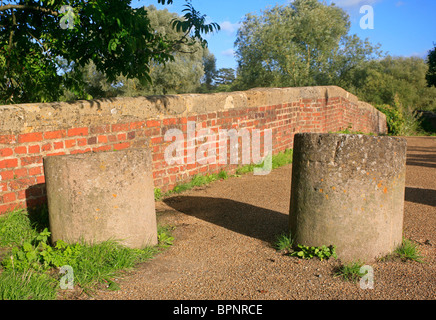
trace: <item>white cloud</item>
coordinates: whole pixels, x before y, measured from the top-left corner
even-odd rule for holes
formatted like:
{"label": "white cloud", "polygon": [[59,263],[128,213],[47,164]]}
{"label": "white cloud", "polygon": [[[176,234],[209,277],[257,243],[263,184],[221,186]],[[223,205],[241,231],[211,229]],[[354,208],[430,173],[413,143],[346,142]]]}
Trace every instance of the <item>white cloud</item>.
{"label": "white cloud", "polygon": [[229,33],[233,33],[237,31],[240,25],[240,23],[232,23],[229,21],[225,21],[221,23],[220,24],[221,30],[226,32]]}
{"label": "white cloud", "polygon": [[235,51],[232,49],[228,49],[226,50],[221,52],[222,55],[224,56],[228,56],[233,57],[235,55]]}

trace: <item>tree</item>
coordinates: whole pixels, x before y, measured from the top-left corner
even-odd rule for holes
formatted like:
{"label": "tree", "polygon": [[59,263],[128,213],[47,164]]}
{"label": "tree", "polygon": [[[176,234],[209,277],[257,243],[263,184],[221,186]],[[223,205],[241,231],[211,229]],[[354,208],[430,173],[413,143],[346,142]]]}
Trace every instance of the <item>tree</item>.
{"label": "tree", "polygon": [[212,91],[213,90],[213,86],[217,73],[216,64],[216,60],[215,56],[211,53],[209,52],[205,52],[203,56],[204,74],[204,75],[201,81],[201,86],[197,89],[201,93],[207,93]]}
{"label": "tree", "polygon": [[[183,33],[179,39],[170,39],[156,32],[151,27],[146,8],[132,9],[130,0],[115,0],[111,1],[95,0],[86,1],[72,0],[68,2],[70,6],[63,6],[64,1],[50,0],[35,1],[31,0],[17,0],[0,6],[0,76],[2,80],[0,84],[0,103],[12,103],[57,100],[63,89],[63,85],[77,93],[83,92],[84,87],[79,71],[92,60],[95,65],[96,70],[104,74],[110,81],[114,81],[118,75],[122,75],[129,79],[138,78],[142,83],[151,82],[150,71],[151,62],[162,64],[174,60],[173,53],[182,45],[194,45],[195,39],[205,44],[200,34],[219,30],[217,23],[205,24],[205,16],[194,9],[188,0],[184,10],[184,19],[172,21],[173,28]],[[64,68],[74,71],[74,73],[62,73],[60,61],[64,61]],[[157,0],[162,4],[170,4],[174,0]]]}
{"label": "tree", "polygon": [[217,72],[216,80],[215,81],[217,85],[228,85],[232,84],[235,79],[235,70],[232,68],[220,68]]}
{"label": "tree", "polygon": [[238,66],[236,83],[239,88],[244,89],[259,86],[301,86],[335,84],[339,82],[344,76],[364,60],[368,60],[373,54],[377,54],[376,48],[361,40],[356,35],[348,35],[350,24],[348,15],[341,9],[333,4],[327,5],[314,0],[296,0],[288,5],[277,6],[265,11],[259,16],[247,14],[238,32],[235,44]]}
{"label": "tree", "polygon": [[[198,41],[188,44],[180,43],[173,53],[173,60],[163,64],[157,62],[152,59],[150,62],[150,74],[151,82],[143,84],[137,78],[129,79],[122,75],[118,76],[115,81],[109,81],[104,74],[96,70],[95,66],[92,62],[85,66],[81,71],[83,75],[83,80],[86,84],[85,91],[85,96],[76,96],[71,92],[65,92],[65,100],[88,98],[88,95],[94,98],[118,96],[155,95],[195,92],[200,85],[200,81],[204,74],[203,55],[211,55],[206,47],[203,47]],[[177,31],[171,26],[171,22],[181,18],[175,13],[170,13],[167,9],[159,10],[152,5],[146,8],[151,27],[161,36],[172,41],[179,39],[183,36],[182,31]],[[187,37],[187,41],[191,42],[193,40]]]}
{"label": "tree", "polygon": [[425,110],[436,110],[436,87],[427,87],[426,78],[428,67],[426,63],[422,58],[416,57],[397,57],[387,56],[383,59],[370,61],[363,66],[349,78],[349,87],[344,88],[355,94],[361,99],[373,104],[387,104],[393,106],[399,105],[412,111],[416,109]]}
{"label": "tree", "polygon": [[436,87],[436,44],[433,49],[429,51],[427,59],[428,66],[428,70],[426,74],[426,79],[428,86],[432,86]]}
{"label": "tree", "polygon": [[229,92],[233,90],[233,84],[235,80],[235,70],[232,68],[220,68],[217,72],[215,79],[215,87],[213,91],[216,92]]}

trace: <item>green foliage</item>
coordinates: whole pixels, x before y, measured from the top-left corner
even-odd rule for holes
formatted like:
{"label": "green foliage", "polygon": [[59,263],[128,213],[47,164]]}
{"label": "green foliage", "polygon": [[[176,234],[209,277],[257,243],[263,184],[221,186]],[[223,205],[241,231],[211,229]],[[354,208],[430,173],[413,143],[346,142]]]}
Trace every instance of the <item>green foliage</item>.
{"label": "green foliage", "polygon": [[333,4],[327,5],[316,0],[296,0],[286,5],[278,6],[266,10],[260,15],[247,14],[238,32],[235,44],[238,64],[237,76],[235,87],[239,89],[246,89],[254,87],[273,87],[324,85],[341,85],[342,79],[346,78],[350,71],[371,58],[379,56],[378,48],[365,41],[360,40],[356,35],[348,35],[350,27],[349,17],[343,10]]}
{"label": "green foliage", "polygon": [[163,197],[173,195],[171,194],[176,194],[181,193],[185,191],[193,189],[195,187],[200,187],[209,184],[214,181],[227,179],[228,176],[226,172],[222,170],[217,174],[210,174],[204,175],[198,174],[193,177],[189,182],[176,185],[173,189],[164,194],[160,194],[159,200]]}
{"label": "green foliage", "polygon": [[385,106],[394,106],[393,110],[384,107],[391,118],[390,129],[392,134],[415,134],[423,131],[414,114],[415,110],[436,110],[436,85],[431,87],[436,68],[436,48],[429,52],[428,65],[423,59],[416,57],[393,57],[380,52],[380,47],[349,33],[350,23],[348,15],[339,7],[314,0],[297,0],[288,4],[267,9],[258,15],[247,14],[242,22],[235,44],[238,63],[237,77],[231,89],[243,90],[255,87],[291,87],[325,85],[336,85],[358,96],[360,100],[376,105]]}
{"label": "green foliage", "polygon": [[38,271],[45,271],[51,268],[73,263],[81,253],[82,245],[78,244],[74,245],[68,245],[62,241],[58,241],[55,247],[49,246],[48,240],[51,234],[46,227],[42,232],[36,235],[33,240],[23,242],[23,244],[12,248],[10,255],[2,261],[2,265],[6,270],[9,269],[21,272],[31,269]]}
{"label": "green foliage", "polygon": [[155,201],[159,201],[161,200],[163,196],[162,192],[160,188],[154,188],[154,197]]}
{"label": "green foliage", "polygon": [[[158,34],[168,40],[174,42],[174,48],[171,61],[168,61],[163,64],[156,60],[151,60],[149,74],[151,82],[144,83],[138,78],[130,78],[120,74],[113,82],[102,72],[98,71],[96,66],[92,61],[79,70],[83,75],[82,80],[85,84],[84,90],[84,96],[77,95],[73,92],[68,90],[64,92],[64,99],[69,100],[84,98],[104,98],[116,96],[162,95],[167,94],[187,93],[196,91],[205,72],[204,59],[205,56],[213,56],[206,47],[201,46],[201,42],[195,41],[183,32],[173,29],[171,21],[178,21],[183,18],[174,13],[170,13],[167,9],[163,10],[157,10],[155,6],[150,5],[146,9],[151,28]],[[185,37],[186,41],[176,42]]]}
{"label": "green foliage", "polygon": [[405,261],[410,260],[422,263],[423,262],[423,258],[420,254],[417,244],[413,243],[412,241],[407,239],[403,239],[401,246],[400,246],[395,250],[395,254],[401,259]]}
{"label": "green foliage", "polygon": [[235,70],[232,68],[219,68],[221,69],[217,70],[217,74],[215,78],[215,83],[219,86],[227,85],[231,85],[235,79]]}
{"label": "green foliage", "polygon": [[433,86],[436,87],[436,44],[433,49],[428,52],[427,60],[428,66],[428,70],[426,74],[426,80],[429,87]]}
{"label": "green foliage", "polygon": [[392,134],[393,135],[400,135],[403,133],[403,129],[405,124],[405,120],[403,114],[399,109],[391,107],[392,106],[386,105],[376,105],[376,108],[380,111],[386,115],[386,119],[388,128],[388,133]]}
{"label": "green foliage", "polygon": [[[198,174],[193,177],[189,182],[176,185],[173,189],[164,194],[162,194],[161,190],[157,188],[154,189],[155,200],[158,201],[164,197],[190,190],[195,187],[200,187],[208,184],[214,181],[219,180],[226,180],[229,176],[227,172],[222,170],[217,174],[210,174],[204,175]],[[293,151],[292,149],[286,149],[285,151],[272,156],[272,169],[273,169],[292,163]],[[259,164],[251,164],[240,167],[236,170],[236,176],[254,171],[254,168],[261,168],[265,165],[263,162]]]}
{"label": "green foliage", "polygon": [[404,108],[411,111],[418,110],[436,110],[436,87],[427,87],[426,76],[428,67],[423,59],[416,57],[395,57],[387,56],[382,59],[369,61],[353,71],[341,87],[356,95],[362,100],[375,105],[388,105],[395,106],[400,105]]}
{"label": "green foliage", "polygon": [[[204,46],[205,42],[201,35],[220,29],[216,23],[206,24],[203,16],[187,1],[182,19],[172,25],[182,26],[183,36],[173,39],[155,30],[151,26],[147,11],[144,7],[133,9],[130,0],[115,0],[110,2],[101,0],[85,1],[73,0],[67,2],[71,9],[61,14],[63,1],[44,0],[39,2],[15,1],[19,4],[1,4],[2,22],[0,28],[0,76],[4,79],[0,85],[0,103],[44,102],[58,100],[65,87],[73,96],[88,97],[83,78],[83,68],[92,61],[97,71],[105,75],[109,83],[114,83],[119,75],[129,79],[137,79],[142,85],[151,81],[150,73],[153,65],[160,65],[174,60],[174,53],[184,46],[190,46],[199,41]],[[163,4],[173,1],[157,1]]]}
{"label": "green foliage", "polygon": [[332,245],[328,246],[324,245],[320,247],[312,246],[307,246],[299,244],[295,246],[291,234],[282,233],[276,237],[276,239],[273,245],[276,250],[281,251],[288,255],[298,257],[304,259],[311,259],[317,256],[321,261],[325,259],[329,259],[330,257],[337,258],[336,251],[336,247]]}
{"label": "green foliage", "polygon": [[174,241],[174,237],[171,234],[171,230],[175,229],[173,228],[175,227],[165,226],[160,226],[158,230],[158,240],[159,246],[163,248],[167,248],[171,246],[172,245]]}
{"label": "green foliage", "polygon": [[213,174],[201,175],[197,174],[199,175],[195,175],[191,181],[191,186],[196,187],[201,187],[201,186],[209,184],[209,183],[217,180],[218,179],[218,175],[217,174]]}
{"label": "green foliage", "polygon": [[311,246],[307,246],[299,244],[298,244],[294,252],[290,253],[291,256],[295,256],[304,259],[311,259],[314,257],[318,257],[321,261],[325,259],[329,259],[330,257],[337,258],[336,251],[336,247],[331,245],[330,246],[326,246],[324,245],[320,247]]}
{"label": "green foliage", "polygon": [[218,178],[224,180],[226,180],[228,177],[228,173],[226,171],[222,170],[218,173]]}
{"label": "green foliage", "polygon": [[216,60],[215,56],[211,53],[209,52],[205,52],[203,59],[204,71],[204,75],[201,80],[201,86],[197,89],[201,93],[205,93],[212,92],[213,88],[213,83],[217,73],[216,64]]}
{"label": "green foliage", "polygon": [[33,239],[38,235],[37,231],[33,228],[33,224],[32,224],[26,211],[20,209],[8,213],[4,215],[0,216],[0,246],[14,246],[19,245],[26,241],[29,242]]}
{"label": "green foliage", "polygon": [[183,20],[175,19],[171,21],[173,28],[178,32],[182,31],[186,36],[191,33],[192,42],[194,43],[197,39],[204,46],[208,43],[202,38],[201,33],[210,33],[217,30],[221,30],[219,24],[215,23],[206,24],[206,15],[202,15],[196,10],[195,10],[189,0],[185,7],[186,8],[181,11],[185,12]]}
{"label": "green foliage", "polygon": [[397,105],[393,107],[389,105],[375,105],[376,108],[386,115],[387,126],[389,134],[399,136],[407,136],[416,134],[420,130],[419,126],[419,122],[415,114],[408,110],[404,109],[401,105],[397,104]]}
{"label": "green foliage", "polygon": [[[272,164],[272,169],[275,169],[283,166],[292,163],[293,155],[293,149],[287,149],[284,151],[272,156],[271,162]],[[262,168],[264,165],[264,160],[262,163],[258,164],[250,164],[239,167],[236,171],[236,174],[239,175],[249,173],[254,171],[254,168]]]}
{"label": "green foliage", "polygon": [[283,152],[281,152],[275,155],[273,155],[272,160],[272,169],[278,168],[292,163],[293,157],[293,149],[287,149]]}
{"label": "green foliage", "polygon": [[366,274],[365,273],[361,273],[360,270],[363,265],[363,263],[359,261],[357,262],[352,262],[339,266],[335,272],[335,276],[337,277],[341,277],[343,280],[347,281],[356,282],[362,277]]}
{"label": "green foliage", "polygon": [[47,274],[43,274],[30,270],[24,272],[4,271],[0,274],[0,300],[55,300],[57,296],[57,292],[56,288],[57,282]]}
{"label": "green foliage", "polygon": [[282,233],[276,237],[276,239],[273,245],[276,250],[281,251],[288,253],[293,251],[293,241],[290,235],[291,234]]}
{"label": "green foliage", "polygon": [[[39,233],[34,228],[36,224],[32,224],[27,213],[21,210],[6,214],[0,221],[0,239],[2,239],[2,246],[12,247],[4,257],[1,263],[3,269],[0,275],[0,298],[13,299],[53,299],[56,295],[58,273],[52,271],[66,265],[70,266],[74,272],[74,283],[86,290],[91,290],[98,284],[104,283],[112,290],[117,289],[118,285],[112,280],[116,277],[120,276],[122,271],[133,268],[137,263],[149,260],[162,249],[169,247],[173,243],[174,239],[171,234],[172,227],[158,226],[158,245],[153,247],[147,247],[143,249],[133,249],[127,248],[115,241],[108,241],[94,245],[84,243],[68,244],[62,241],[57,241],[55,247],[49,244],[50,233],[46,227]],[[21,241],[17,241],[16,237],[11,235],[11,230],[17,230],[21,236],[25,236]],[[21,228],[17,229],[18,223],[24,223]]]}
{"label": "green foliage", "polygon": [[417,115],[418,120],[419,124],[419,127],[424,135],[432,136],[436,136],[436,128],[435,121],[430,118],[429,114],[418,112]]}

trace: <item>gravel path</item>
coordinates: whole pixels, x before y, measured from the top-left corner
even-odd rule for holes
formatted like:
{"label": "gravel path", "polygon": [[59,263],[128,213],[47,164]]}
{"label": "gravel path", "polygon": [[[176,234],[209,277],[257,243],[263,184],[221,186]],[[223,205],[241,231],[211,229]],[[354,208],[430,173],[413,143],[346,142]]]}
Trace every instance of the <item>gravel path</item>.
{"label": "gravel path", "polygon": [[408,138],[408,152],[405,209],[404,216],[404,236],[417,242],[426,263],[391,261],[378,262],[371,264],[374,270],[374,289],[362,290],[357,283],[346,282],[333,276],[335,268],[341,264],[336,260],[320,261],[316,259],[302,260],[279,253],[271,245],[277,234],[287,230],[290,194],[291,166],[282,167],[265,176],[247,175],[213,183],[206,187],[193,190],[157,203],[158,221],[163,224],[170,224],[176,227],[174,231],[175,241],[172,247],[118,281],[122,289],[115,291],[100,291],[92,298],[100,300],[122,299],[173,300],[197,299],[201,300],[266,299],[270,300],[291,299],[306,300],[328,299],[343,300],[351,299],[416,300],[435,300],[436,292],[436,139],[424,137]]}

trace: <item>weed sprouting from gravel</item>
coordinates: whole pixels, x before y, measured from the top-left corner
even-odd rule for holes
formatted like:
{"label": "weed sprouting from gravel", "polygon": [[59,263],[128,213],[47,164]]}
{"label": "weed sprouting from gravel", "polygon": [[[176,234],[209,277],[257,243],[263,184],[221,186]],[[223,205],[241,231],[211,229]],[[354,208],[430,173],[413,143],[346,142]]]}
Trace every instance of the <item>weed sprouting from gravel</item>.
{"label": "weed sprouting from gravel", "polygon": [[417,244],[408,239],[403,239],[401,246],[400,246],[395,250],[395,254],[401,259],[404,261],[410,260],[422,263],[423,262],[423,258],[420,254]]}
{"label": "weed sprouting from gravel", "polygon": [[283,252],[288,253],[292,251],[293,242],[290,235],[285,233],[282,233],[276,237],[276,240],[273,246],[276,250]]}
{"label": "weed sprouting from gravel", "polygon": [[362,265],[363,267],[363,263],[359,261],[355,262],[351,262],[340,266],[335,269],[334,275],[335,277],[339,277],[346,281],[356,282],[365,274],[360,272]]}

